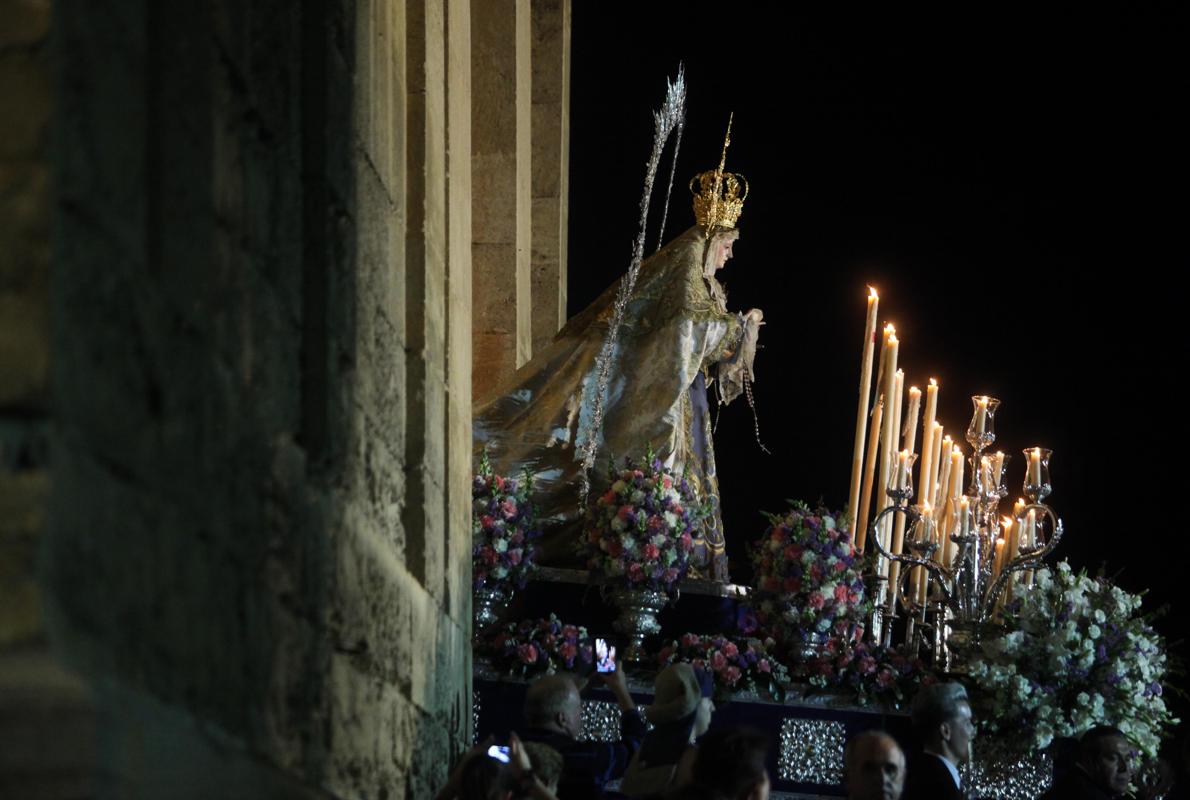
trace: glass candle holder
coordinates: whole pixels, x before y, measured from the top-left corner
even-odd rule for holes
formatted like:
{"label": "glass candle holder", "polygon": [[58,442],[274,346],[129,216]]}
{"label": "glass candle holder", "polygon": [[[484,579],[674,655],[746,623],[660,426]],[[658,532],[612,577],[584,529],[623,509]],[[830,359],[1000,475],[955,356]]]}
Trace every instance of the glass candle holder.
{"label": "glass candle holder", "polygon": [[978,451],[985,449],[995,442],[994,417],[1000,403],[999,399],[985,395],[972,396],[973,406],[973,416],[966,433],[966,438],[969,444]]}
{"label": "glass candle holder", "polygon": [[1039,503],[1052,493],[1049,465],[1052,454],[1052,450],[1040,447],[1031,447],[1024,450],[1026,470],[1023,488],[1024,494],[1030,503]]}
{"label": "glass candle holder", "polygon": [[903,449],[896,454],[889,477],[887,492],[890,496],[898,498],[913,498],[912,469],[918,455]]}

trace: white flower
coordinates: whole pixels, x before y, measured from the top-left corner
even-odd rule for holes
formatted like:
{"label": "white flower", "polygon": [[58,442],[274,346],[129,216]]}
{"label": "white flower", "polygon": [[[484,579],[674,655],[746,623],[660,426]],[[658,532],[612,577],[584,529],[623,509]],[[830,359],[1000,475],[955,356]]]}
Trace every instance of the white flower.
{"label": "white flower", "polygon": [[501,537],[495,537],[492,541],[492,546],[495,551],[499,553],[507,552],[508,544],[507,540]]}

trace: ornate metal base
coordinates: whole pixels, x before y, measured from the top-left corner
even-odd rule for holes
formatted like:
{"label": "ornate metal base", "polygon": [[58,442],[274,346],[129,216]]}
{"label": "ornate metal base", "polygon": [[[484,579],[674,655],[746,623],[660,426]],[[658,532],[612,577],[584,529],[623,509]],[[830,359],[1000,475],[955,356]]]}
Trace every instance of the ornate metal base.
{"label": "ornate metal base", "polygon": [[973,744],[973,762],[964,768],[963,783],[971,797],[993,797],[1005,800],[1032,800],[1047,791],[1052,783],[1053,765],[1050,755],[1044,752],[1025,756],[1013,751],[1000,738],[977,738]]}
{"label": "ornate metal base", "polygon": [[514,590],[484,587],[473,590],[473,632],[477,634],[483,631],[499,622],[514,594]]}
{"label": "ornate metal base", "polygon": [[620,615],[613,624],[613,628],[626,638],[625,652],[621,655],[624,662],[639,663],[649,660],[644,645],[645,638],[660,633],[661,627],[656,617],[668,602],[668,597],[664,592],[647,589],[637,589],[617,588],[609,591],[610,599],[620,611]]}

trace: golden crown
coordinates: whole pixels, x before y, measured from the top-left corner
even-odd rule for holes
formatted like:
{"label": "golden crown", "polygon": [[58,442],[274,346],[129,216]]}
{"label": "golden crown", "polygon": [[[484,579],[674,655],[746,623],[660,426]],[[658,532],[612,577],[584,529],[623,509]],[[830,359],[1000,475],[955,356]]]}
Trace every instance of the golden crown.
{"label": "golden crown", "polygon": [[693,205],[696,222],[703,228],[708,237],[716,227],[727,229],[734,228],[741,213],[748,191],[748,183],[742,175],[725,172],[726,151],[729,145],[733,114],[729,121],[719,165],[717,169],[705,171],[692,178],[689,185],[693,198]]}

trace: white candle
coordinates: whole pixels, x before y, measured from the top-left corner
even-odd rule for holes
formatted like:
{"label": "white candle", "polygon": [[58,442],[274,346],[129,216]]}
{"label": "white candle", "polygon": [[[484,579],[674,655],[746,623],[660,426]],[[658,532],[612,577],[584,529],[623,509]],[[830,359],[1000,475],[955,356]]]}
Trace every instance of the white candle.
{"label": "white candle", "polygon": [[896,488],[901,489],[905,488],[908,484],[908,480],[910,469],[910,452],[907,450],[901,450],[897,455],[897,463]]}
{"label": "white candle", "polygon": [[997,451],[994,455],[993,459],[994,481],[994,488],[998,488],[1001,484],[1005,459],[1005,454],[1001,451]]}
{"label": "white candle", "polygon": [[1030,451],[1028,473],[1028,484],[1032,486],[1041,486],[1041,449],[1036,447]]}
{"label": "white candle", "polygon": [[978,401],[976,417],[975,421],[976,433],[980,435],[984,434],[986,430],[987,416],[989,400],[988,396],[981,396]]}
{"label": "white candle", "polygon": [[858,510],[853,521],[854,533],[853,537],[857,550],[861,552],[865,550],[866,540],[870,518],[870,507],[875,477],[876,460],[879,448],[878,434],[881,429],[883,414],[883,397],[879,397],[873,410],[868,437],[869,446],[866,454],[863,486]]}
{"label": "white candle", "polygon": [[872,369],[875,345],[875,332],[879,300],[876,290],[869,286],[869,293],[862,351],[858,406],[856,419],[851,482],[848,497],[848,509],[853,516],[857,513],[863,479],[863,466],[865,449],[868,445],[865,436],[871,390]]}
{"label": "white candle", "polygon": [[937,399],[937,381],[931,377],[926,393],[922,427],[921,463],[919,471],[919,492],[924,504],[930,504],[933,500],[933,469],[934,449],[933,436],[935,432]]}

